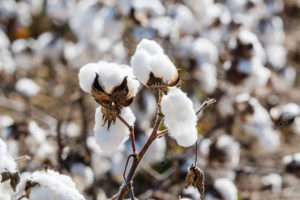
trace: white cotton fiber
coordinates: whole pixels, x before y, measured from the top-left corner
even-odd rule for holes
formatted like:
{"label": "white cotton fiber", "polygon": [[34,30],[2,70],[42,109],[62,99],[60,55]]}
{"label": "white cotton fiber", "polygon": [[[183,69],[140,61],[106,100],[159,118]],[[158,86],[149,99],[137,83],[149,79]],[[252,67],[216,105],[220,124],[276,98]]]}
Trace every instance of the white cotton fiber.
{"label": "white cotton fiber", "polygon": [[[29,199],[32,200],[41,200],[45,199],[50,200],[82,200],[85,198],[77,191],[75,183],[71,180],[71,178],[65,175],[59,174],[59,173],[52,170],[48,170],[46,171],[36,171],[29,176],[26,177],[26,182],[29,181],[33,183],[38,183],[38,185],[32,187],[29,194]],[[25,190],[25,188],[22,189]]]}
{"label": "white cotton fiber", "polygon": [[127,84],[129,91],[129,92],[128,96],[133,97],[138,92],[139,84],[139,83],[135,78],[133,74],[132,69],[127,65],[121,65],[114,63],[109,63],[104,61],[100,61],[97,63],[90,63],[82,67],[79,72],[79,83],[81,88],[86,92],[90,92],[92,87],[92,85],[97,73],[99,77],[98,78],[104,88],[103,88],[107,94],[111,93],[113,89],[114,88],[121,84],[125,77],[127,77]]}
{"label": "white cotton fiber", "polygon": [[217,179],[214,184],[215,189],[220,193],[224,200],[237,200],[238,198],[238,192],[236,187],[234,183],[230,180],[226,178],[219,178],[221,179]]}
{"label": "white cotton fiber", "polygon": [[97,63],[89,63],[81,67],[81,68],[78,75],[79,80],[79,84],[82,90],[86,92],[90,92],[91,90],[92,85],[96,75],[97,70],[98,72],[99,66]]}
{"label": "white cotton fiber", "polygon": [[39,93],[40,89],[39,85],[35,83],[32,79],[27,78],[23,78],[23,79],[18,80],[15,86],[15,89],[20,93],[28,97],[33,97],[37,95]]}
{"label": "white cotton fiber", "polygon": [[162,78],[165,83],[169,83],[172,79],[174,74],[178,73],[177,72],[176,68],[172,62],[170,60],[165,54],[158,54],[154,56],[153,56],[150,62],[150,64],[152,71],[156,77],[162,77]]}
{"label": "white cotton fiber", "polygon": [[131,67],[132,65],[134,75],[135,75],[142,84],[146,85],[149,78],[149,76],[151,69],[149,64],[151,56],[150,55],[146,50],[142,49],[138,51],[137,51],[131,59]]}
{"label": "white cotton fiber", "polygon": [[164,54],[163,50],[158,43],[154,41],[143,39],[137,46],[135,54],[131,57],[131,65],[133,69],[133,72],[137,79],[145,85],[147,84],[151,71],[155,77],[162,79],[165,84],[169,84],[173,82],[177,79],[178,75],[176,68],[167,55]]}
{"label": "white cotton fiber", "polygon": [[7,150],[7,146],[5,142],[1,139],[0,140],[0,174],[7,171],[10,172],[15,172],[17,167],[15,160],[14,160],[8,152]]}
{"label": "white cotton fiber", "polygon": [[165,124],[168,128],[171,137],[174,137],[178,143],[180,145],[185,147],[193,145],[197,139],[197,131],[196,127],[197,121],[197,117],[193,109],[193,104],[191,100],[178,88],[171,88],[167,95],[163,96],[161,104],[162,108],[162,112],[165,117]]}
{"label": "white cotton fiber", "polygon": [[[113,125],[113,122],[108,130],[108,128],[107,122],[103,127],[103,115],[101,110],[101,106],[96,109],[95,118],[95,124],[94,128],[95,136],[96,141],[102,151],[107,152],[107,153],[115,151],[119,148],[121,144],[127,140],[130,133],[128,127],[123,124],[119,119],[116,119],[116,121]],[[135,117],[132,112],[130,108],[126,107],[127,108],[123,108],[120,115],[129,125],[133,126],[133,125],[135,121]]]}

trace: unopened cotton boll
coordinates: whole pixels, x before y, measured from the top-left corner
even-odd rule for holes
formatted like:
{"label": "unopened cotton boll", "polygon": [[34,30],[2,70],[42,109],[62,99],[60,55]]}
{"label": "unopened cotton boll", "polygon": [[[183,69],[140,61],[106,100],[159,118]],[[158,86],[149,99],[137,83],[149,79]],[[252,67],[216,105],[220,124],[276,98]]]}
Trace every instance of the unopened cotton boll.
{"label": "unopened cotton boll", "polygon": [[170,84],[176,81],[178,77],[178,73],[176,68],[167,55],[164,54],[163,50],[158,43],[154,41],[143,39],[137,46],[135,54],[131,57],[131,65],[133,69],[133,73],[139,81],[146,85],[147,85],[150,77],[151,72],[155,78],[161,79],[164,84]]}
{"label": "unopened cotton boll", "polygon": [[[30,200],[41,200],[45,199],[50,200],[84,200],[84,197],[77,191],[75,183],[71,180],[71,178],[65,175],[59,174],[58,172],[51,170],[48,170],[44,171],[36,171],[33,173],[26,179],[26,183],[30,182],[30,183],[34,185],[31,189],[27,188],[30,191],[28,196]],[[23,191],[26,188],[22,188]]]}
{"label": "unopened cotton boll", "polygon": [[197,131],[196,127],[197,123],[197,117],[193,109],[193,105],[192,101],[188,98],[186,94],[182,92],[179,88],[171,88],[167,95],[163,96],[161,101],[162,111],[165,117],[164,123],[168,127],[169,133],[171,137],[175,138],[178,144],[185,147],[193,145],[197,139]]}
{"label": "unopened cotton boll", "polygon": [[18,80],[15,86],[15,89],[20,93],[28,97],[33,97],[37,95],[39,93],[40,89],[39,85],[35,83],[32,79],[27,78],[23,78],[23,79]]}
{"label": "unopened cotton boll", "polygon": [[[96,109],[95,118],[95,128],[94,126],[95,138],[97,143],[102,151],[107,152],[107,153],[115,151],[119,148],[121,144],[127,140],[130,132],[127,126],[122,123],[119,119],[116,119],[115,123],[111,124],[111,125],[108,130],[108,124],[103,125],[104,123],[103,118],[103,114],[101,110],[101,106]],[[121,110],[121,114],[120,115],[129,125],[133,126],[133,125],[135,121],[135,117],[130,108],[126,107]]]}

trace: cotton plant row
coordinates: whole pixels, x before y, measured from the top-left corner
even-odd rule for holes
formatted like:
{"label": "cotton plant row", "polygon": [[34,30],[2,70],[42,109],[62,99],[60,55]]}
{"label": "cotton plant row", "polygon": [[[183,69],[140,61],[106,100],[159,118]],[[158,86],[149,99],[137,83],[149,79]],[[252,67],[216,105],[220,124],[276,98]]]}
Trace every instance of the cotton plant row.
{"label": "cotton plant row", "polygon": [[[94,132],[96,141],[102,151],[109,153],[115,151],[131,136],[133,162],[125,182],[117,195],[119,199],[123,199],[131,186],[129,184],[131,181],[138,165],[151,144],[157,137],[163,135],[159,133],[159,128],[164,118],[164,125],[168,128],[162,132],[168,134],[175,139],[180,146],[187,147],[194,145],[197,140],[197,117],[193,107],[193,103],[181,89],[177,87],[181,83],[179,72],[159,44],[154,41],[144,39],[137,45],[135,53],[131,59],[131,67],[127,65],[123,65],[101,61],[84,65],[79,72],[79,82],[81,89],[90,94],[100,106],[96,107]],[[157,104],[158,110],[156,121],[151,134],[144,145],[138,153],[135,144],[134,126],[136,118],[129,107],[138,93],[140,87],[140,83],[149,89],[158,91],[158,100]]]}

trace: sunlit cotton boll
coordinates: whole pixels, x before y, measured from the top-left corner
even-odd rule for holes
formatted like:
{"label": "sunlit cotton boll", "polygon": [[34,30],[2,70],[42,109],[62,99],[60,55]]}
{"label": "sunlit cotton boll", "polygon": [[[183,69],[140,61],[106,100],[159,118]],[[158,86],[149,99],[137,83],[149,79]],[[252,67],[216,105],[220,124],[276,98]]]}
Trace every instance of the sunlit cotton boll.
{"label": "sunlit cotton boll", "polygon": [[133,97],[138,92],[139,86],[140,85],[133,75],[132,68],[131,68],[127,65],[121,65],[114,63],[109,63],[104,61],[100,61],[97,63],[90,63],[83,66],[80,70],[78,75],[80,87],[86,92],[91,92],[92,85],[97,73],[99,76],[99,80],[104,88],[105,92],[110,93],[114,87],[120,85],[124,78],[127,77],[127,84],[129,92],[128,93],[128,97]]}
{"label": "sunlit cotton boll", "polygon": [[236,187],[234,183],[230,180],[226,178],[219,178],[221,179],[217,179],[214,184],[215,189],[218,191],[223,198],[225,200],[237,200],[238,198],[238,192]]}
{"label": "sunlit cotton boll", "polygon": [[261,182],[264,186],[269,187],[271,187],[272,191],[278,193],[281,191],[282,187],[282,177],[278,174],[271,173],[271,174],[266,175],[262,177]]}
{"label": "sunlit cotton boll", "polygon": [[[107,153],[112,152],[118,149],[122,143],[126,141],[128,138],[130,132],[129,131],[128,127],[122,123],[119,119],[116,119],[115,123],[111,124],[111,125],[108,130],[108,124],[103,125],[103,114],[101,110],[101,106],[96,109],[95,118],[95,128],[94,126],[95,138],[97,143],[102,151],[107,152]],[[130,108],[126,107],[121,110],[121,114],[120,115],[129,125],[133,126],[133,125],[135,121],[135,117]]]}
{"label": "sunlit cotton boll", "polygon": [[33,97],[37,95],[39,93],[40,89],[39,85],[35,83],[32,79],[27,78],[23,78],[19,80],[18,80],[15,86],[15,89],[20,93],[28,97]]}
{"label": "sunlit cotton boll", "polygon": [[133,69],[133,72],[137,79],[145,85],[146,85],[149,79],[151,71],[155,77],[162,79],[163,83],[169,84],[175,81],[178,77],[178,73],[176,68],[167,55],[165,55],[163,50],[159,44],[154,41],[143,39],[137,46],[135,54],[131,57],[131,65]]}
{"label": "sunlit cotton boll", "polygon": [[16,163],[12,157],[11,157],[7,151],[7,146],[5,142],[1,139],[0,140],[0,174],[7,171],[10,172],[15,172],[17,167]]}
{"label": "sunlit cotton boll", "polygon": [[187,147],[192,145],[196,143],[197,137],[197,131],[196,127],[197,121],[197,117],[193,109],[193,105],[192,101],[188,98],[186,94],[182,92],[179,88],[171,88],[167,95],[163,96],[161,104],[162,108],[162,112],[165,117],[165,124],[168,128],[170,136],[176,139],[177,143],[182,146]]}
{"label": "sunlit cotton boll", "polygon": [[65,175],[59,174],[58,172],[51,170],[47,170],[45,171],[36,171],[29,176],[26,181],[26,183],[30,182],[33,183],[37,183],[37,185],[35,185],[30,189],[29,190],[29,199],[32,200],[39,200],[43,199],[52,200],[84,200],[84,197],[77,191],[75,183],[71,180],[71,178]]}

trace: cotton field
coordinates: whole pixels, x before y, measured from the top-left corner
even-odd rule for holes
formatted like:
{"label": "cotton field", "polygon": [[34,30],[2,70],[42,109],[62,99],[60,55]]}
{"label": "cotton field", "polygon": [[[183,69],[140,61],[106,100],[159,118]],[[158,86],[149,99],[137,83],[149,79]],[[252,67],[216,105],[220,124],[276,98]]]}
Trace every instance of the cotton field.
{"label": "cotton field", "polygon": [[0,0],[0,200],[120,200],[124,199],[147,200],[300,200],[300,0],[70,0]]}

